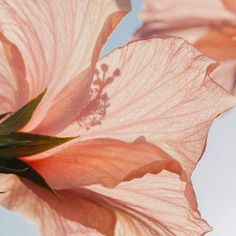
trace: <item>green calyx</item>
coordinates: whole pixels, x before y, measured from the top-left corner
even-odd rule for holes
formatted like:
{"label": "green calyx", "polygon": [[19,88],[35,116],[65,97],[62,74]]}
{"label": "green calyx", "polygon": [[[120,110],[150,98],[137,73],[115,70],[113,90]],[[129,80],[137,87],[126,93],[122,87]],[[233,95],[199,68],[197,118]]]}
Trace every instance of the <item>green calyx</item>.
{"label": "green calyx", "polygon": [[43,135],[34,134],[30,133],[19,132],[19,130],[25,126],[30,120],[35,110],[42,99],[46,92],[45,91],[39,95],[39,96],[32,100],[20,109],[14,113],[5,113],[0,115],[0,120],[5,119],[0,125],[0,173],[8,174],[12,174],[29,179],[40,186],[45,188],[53,192],[53,191],[40,174],[29,165],[25,162],[18,158],[25,157],[35,155],[51,149],[67,142],[75,138],[61,138]]}
{"label": "green calyx", "polygon": [[2,135],[0,133],[0,157],[8,159],[8,160],[23,157],[30,156],[41,153],[65,143],[73,139],[74,138],[61,138],[35,134],[19,132],[13,132],[15,133],[11,133]]}
{"label": "green calyx", "polygon": [[[54,192],[51,188],[47,183],[43,177],[35,170],[33,168],[23,161],[19,159],[13,159],[9,160],[4,158],[0,158],[0,173],[8,174],[12,174],[28,179],[42,187],[47,189],[52,192]],[[5,193],[3,192],[2,192],[0,193]]]}
{"label": "green calyx", "polygon": [[[15,132],[19,130],[25,126],[30,120],[35,110],[41,101],[44,96],[46,92],[46,89],[44,92],[39,95],[39,96],[32,100],[17,111],[11,115],[4,121],[1,123],[0,128],[0,135],[3,134],[8,134],[12,132]],[[4,118],[5,117],[9,114],[12,114],[9,112],[1,115],[0,114],[0,119]]]}

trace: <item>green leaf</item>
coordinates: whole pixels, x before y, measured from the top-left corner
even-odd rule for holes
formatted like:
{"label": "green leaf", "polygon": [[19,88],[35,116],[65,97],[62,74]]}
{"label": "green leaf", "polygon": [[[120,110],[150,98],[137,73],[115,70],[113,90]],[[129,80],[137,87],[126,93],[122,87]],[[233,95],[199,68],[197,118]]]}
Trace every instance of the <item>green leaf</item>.
{"label": "green leaf", "polygon": [[[21,160],[19,159],[7,160],[3,158],[0,158],[0,173],[9,174],[14,174],[20,177],[26,178],[27,179],[37,184],[42,187],[47,189],[52,192],[55,193],[47,183],[43,177],[35,170],[29,165]],[[5,192],[0,192],[0,193],[4,193]]]}
{"label": "green leaf", "polygon": [[24,157],[34,155],[43,152],[70,141],[76,137],[64,138],[54,137],[29,133],[17,132],[18,133],[13,133],[4,135],[0,135],[0,157],[7,159],[15,159],[20,157]]}
{"label": "green leaf", "polygon": [[[9,116],[0,126],[0,134],[4,134],[18,131],[19,130],[25,126],[28,123],[32,116],[39,103],[40,103],[46,92],[46,90],[34,99],[32,100],[16,112]],[[5,114],[2,114],[3,117],[5,117]]]}

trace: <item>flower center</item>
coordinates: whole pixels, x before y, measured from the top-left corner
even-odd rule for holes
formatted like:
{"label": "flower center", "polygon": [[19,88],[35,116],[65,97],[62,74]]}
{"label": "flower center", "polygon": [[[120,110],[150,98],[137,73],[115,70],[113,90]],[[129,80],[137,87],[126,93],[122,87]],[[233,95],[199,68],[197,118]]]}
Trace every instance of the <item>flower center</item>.
{"label": "flower center", "polygon": [[105,63],[100,66],[100,70],[96,69],[95,72],[95,78],[91,87],[90,92],[90,101],[86,108],[82,111],[78,119],[78,121],[79,125],[87,130],[89,130],[92,126],[101,125],[101,122],[105,116],[107,108],[110,106],[108,94],[104,91],[114,80],[115,78],[120,76],[120,71],[118,68],[114,71],[113,71],[112,75],[108,75],[108,67]]}

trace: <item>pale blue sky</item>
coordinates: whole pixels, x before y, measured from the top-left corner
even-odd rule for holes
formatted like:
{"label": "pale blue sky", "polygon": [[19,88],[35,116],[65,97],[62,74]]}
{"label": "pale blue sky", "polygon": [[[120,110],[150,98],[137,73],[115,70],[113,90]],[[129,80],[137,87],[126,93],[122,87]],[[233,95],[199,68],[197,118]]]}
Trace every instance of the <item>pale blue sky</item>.
{"label": "pale blue sky", "polygon": [[[236,165],[236,155],[235,151],[236,137],[236,109],[219,118],[215,121],[209,136],[206,152],[203,158],[200,162],[193,176],[193,181],[198,199],[199,205],[202,215],[215,229],[212,233],[206,234],[210,236],[232,236],[236,235],[236,227],[235,223],[236,219],[236,173],[235,169]],[[132,34],[141,23],[137,16],[138,11],[141,9],[142,4],[142,0],[133,0],[133,10],[119,26],[110,39],[103,52],[104,55],[113,49],[126,43],[132,38]],[[10,212],[0,207],[0,236],[36,236],[38,235],[36,227],[26,222],[22,217],[15,213]]]}

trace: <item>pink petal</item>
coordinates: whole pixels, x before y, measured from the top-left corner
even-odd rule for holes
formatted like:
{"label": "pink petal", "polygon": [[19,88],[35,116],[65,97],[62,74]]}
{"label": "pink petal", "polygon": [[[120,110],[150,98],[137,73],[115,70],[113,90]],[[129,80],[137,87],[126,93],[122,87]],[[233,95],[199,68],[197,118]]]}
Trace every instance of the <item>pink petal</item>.
{"label": "pink petal", "polygon": [[202,0],[194,1],[196,0],[158,0],[160,1],[145,0],[145,8],[141,14],[141,18],[144,22],[143,26],[140,28],[136,34],[136,37],[148,38],[155,35],[162,33],[170,35],[170,30],[182,30],[189,27],[206,26],[214,26],[216,27],[229,24],[236,24],[235,14],[225,8],[221,0],[210,1]]}
{"label": "pink petal", "polygon": [[[95,230],[90,228],[93,226],[108,235],[111,235],[115,224],[114,218],[115,219],[114,213],[107,209],[99,206],[99,202],[97,203],[92,201],[90,196],[86,196],[86,192],[84,193],[77,192],[70,190],[60,192],[57,196],[37,186],[31,182],[26,181],[27,187],[15,176],[7,176],[1,175],[0,181],[2,190],[8,191],[5,193],[0,195],[0,204],[5,207],[13,211],[16,211],[22,214],[29,219],[38,224],[41,236],[71,236],[80,235],[97,236],[101,235]],[[36,193],[35,195],[32,190]],[[31,191],[28,187],[32,189]]]}
{"label": "pink petal", "polygon": [[178,175],[168,172],[163,172],[158,175],[148,175],[142,178],[128,182],[122,183],[114,189],[109,189],[94,185],[87,189],[67,190],[61,190],[57,192],[58,196],[56,196],[47,191],[40,188],[30,182],[24,182],[33,190],[34,194],[22,184],[16,177],[4,178],[4,187],[8,186],[8,193],[0,195],[0,203],[7,208],[19,212],[32,219],[39,224],[42,236],[52,235],[52,236],[93,235],[101,235],[91,228],[93,228],[106,235],[127,235],[134,236],[139,235],[146,236],[163,235],[167,236],[176,235],[180,236],[191,235],[195,236],[202,235],[211,229],[201,217],[196,208],[196,199],[191,184],[187,184],[179,180]]}
{"label": "pink petal", "polygon": [[116,50],[111,54],[101,60],[97,66],[100,74],[94,78],[94,89],[99,87],[97,96],[94,96],[87,108],[83,111],[78,121],[81,140],[96,138],[111,138],[131,142],[140,137],[144,137],[147,141],[155,144],[181,163],[188,176],[190,175],[203,152],[209,127],[216,116],[235,105],[236,100],[207,76],[215,66],[212,60],[202,55],[182,39],[170,38],[165,39],[155,39],[133,43],[123,48]]}
{"label": "pink petal", "polygon": [[191,183],[187,183],[180,181],[178,175],[165,171],[164,171],[157,175],[153,175],[149,174],[140,179],[136,179],[129,182],[124,182],[113,189],[109,189],[98,186],[89,187],[89,189],[100,193],[111,199],[107,200],[119,210],[116,213],[118,220],[116,227],[115,235],[127,235],[134,236],[139,235],[150,236],[154,235],[169,236],[173,235],[184,236],[188,235],[195,236],[203,235],[211,229],[204,220],[201,219],[200,214],[197,209],[197,204],[194,192]]}
{"label": "pink petal", "polygon": [[0,114],[7,112],[11,112],[15,110],[24,105],[27,100],[28,92],[28,85],[25,79],[24,67],[22,59],[20,54],[18,50],[15,45],[11,43],[0,33],[0,85],[1,83],[0,90],[0,101],[1,105],[0,110]]}
{"label": "pink petal", "polygon": [[[62,1],[59,5],[57,0],[47,1],[41,1],[21,0],[16,4],[14,0],[2,0],[0,6],[0,26],[5,36],[18,47],[23,57],[26,69],[26,79],[28,80],[30,88],[30,100],[47,87],[48,89],[47,95],[38,110],[27,130],[31,129],[35,127],[41,122],[40,127],[37,128],[37,132],[43,132],[46,130],[50,133],[54,133],[68,125],[75,118],[76,113],[70,111],[73,110],[79,112],[87,101],[89,88],[92,80],[93,70],[101,48],[106,39],[119,21],[130,8],[130,4],[128,0],[109,0],[92,2],[87,0],[83,1]],[[61,116],[67,113],[67,117],[63,120]],[[64,101],[64,93],[68,100]],[[60,109],[54,108],[60,106]],[[46,113],[51,110],[52,113]]]}
{"label": "pink petal", "polygon": [[236,4],[235,0],[222,0],[223,3],[225,7],[234,12],[236,12]]}
{"label": "pink petal", "polygon": [[226,61],[222,62],[220,66],[213,72],[212,77],[218,83],[228,91],[232,93],[234,95],[236,95],[236,60],[228,60],[230,61]]}
{"label": "pink petal", "polygon": [[215,60],[221,61],[233,59],[236,59],[236,42],[235,38],[236,32],[236,27],[223,27],[220,29],[213,29],[209,30],[206,34],[195,42],[194,46],[198,49],[204,54],[214,59]]}
{"label": "pink petal", "polygon": [[72,143],[70,146],[59,152],[46,158],[39,159],[32,158],[31,160],[23,159],[41,174],[52,187],[56,189],[75,188],[81,186],[95,184],[101,184],[109,187],[113,187],[122,181],[126,181],[138,177],[142,176],[147,173],[158,173],[163,169],[167,169],[176,172],[180,172],[182,169],[178,163],[162,150],[154,145],[148,143],[144,140],[137,141],[132,143],[128,143],[116,140],[108,139],[99,139],[82,142]]}

